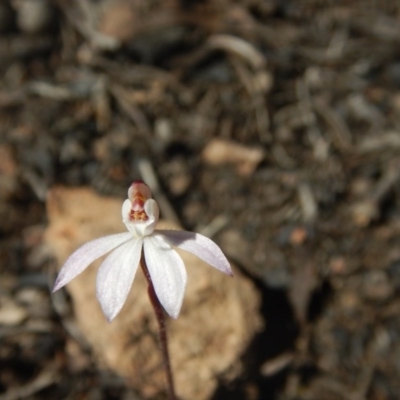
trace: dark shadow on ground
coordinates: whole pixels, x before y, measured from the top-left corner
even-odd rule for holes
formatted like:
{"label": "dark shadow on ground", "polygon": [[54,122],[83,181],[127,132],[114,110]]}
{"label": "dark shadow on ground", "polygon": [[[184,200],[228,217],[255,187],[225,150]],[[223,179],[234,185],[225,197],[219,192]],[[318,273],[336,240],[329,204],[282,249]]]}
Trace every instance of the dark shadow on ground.
{"label": "dark shadow on ground", "polygon": [[262,283],[255,282],[262,295],[262,301],[261,312],[265,320],[265,329],[256,336],[250,344],[242,358],[244,366],[245,375],[228,384],[221,382],[212,399],[213,400],[224,400],[228,398],[231,400],[244,400],[249,398],[260,399],[273,399],[283,386],[286,380],[288,370],[286,368],[269,377],[263,376],[260,371],[262,364],[278,355],[293,349],[294,344],[299,332],[299,329],[286,293],[284,289],[273,289],[265,287]]}

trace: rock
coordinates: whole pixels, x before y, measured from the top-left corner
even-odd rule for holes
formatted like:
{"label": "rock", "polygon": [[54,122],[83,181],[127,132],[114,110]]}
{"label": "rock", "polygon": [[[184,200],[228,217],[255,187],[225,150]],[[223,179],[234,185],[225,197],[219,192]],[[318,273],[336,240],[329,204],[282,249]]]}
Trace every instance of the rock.
{"label": "rock", "polygon": [[123,41],[129,40],[134,34],[138,23],[138,19],[132,6],[127,0],[118,0],[116,1],[110,1],[105,3],[103,7],[99,31],[106,35]]}
{"label": "rock", "polygon": [[230,164],[234,164],[240,176],[248,176],[252,174],[258,165],[264,158],[264,152],[262,148],[253,148],[247,147],[229,140],[217,139],[213,139],[207,144],[202,153],[202,158],[205,163],[214,166]]}
{"label": "rock", "polygon": [[[168,319],[169,346],[179,399],[209,399],[221,379],[232,380],[240,374],[241,368],[240,359],[255,334],[263,326],[259,315],[260,297],[254,285],[234,268],[235,275],[233,279],[211,268],[189,253],[181,252],[188,272],[188,283],[182,311],[177,320]],[[147,295],[147,285],[144,277],[139,269],[127,302],[115,320],[110,325],[103,315],[95,295],[96,270],[100,262],[96,262],[66,287],[71,296],[78,325],[93,349],[100,363],[126,378],[131,386],[137,390],[143,398],[149,398],[165,391],[165,379],[158,344],[157,323]],[[92,239],[109,234],[126,231],[120,217],[122,200],[113,198],[98,197],[91,189],[70,189],[58,187],[49,191],[47,203],[49,226],[45,236],[60,265],[80,245]]]}
{"label": "rock", "polygon": [[370,300],[381,301],[385,301],[389,299],[393,295],[394,289],[385,271],[379,270],[371,270],[364,274],[363,278],[362,292],[365,297]]}
{"label": "rock", "polygon": [[55,25],[56,15],[55,10],[51,3],[47,0],[19,0],[13,3],[16,7],[17,15],[17,24],[20,30],[28,34],[33,34],[51,31]]}
{"label": "rock", "polygon": [[28,316],[27,311],[8,296],[2,296],[0,299],[0,325],[7,326],[15,326],[21,324]]}

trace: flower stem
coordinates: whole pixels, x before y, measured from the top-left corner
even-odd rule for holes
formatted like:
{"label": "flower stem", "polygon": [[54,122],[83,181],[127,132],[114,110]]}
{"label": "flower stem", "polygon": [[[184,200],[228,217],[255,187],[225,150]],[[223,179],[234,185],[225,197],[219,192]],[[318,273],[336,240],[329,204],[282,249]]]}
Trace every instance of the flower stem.
{"label": "flower stem", "polygon": [[172,371],[168,347],[168,341],[166,328],[165,317],[164,311],[156,295],[148,269],[145,261],[142,255],[141,262],[141,266],[148,283],[148,292],[153,308],[154,309],[159,327],[159,336],[163,361],[167,380],[168,392],[168,400],[177,400],[174,387],[173,373]]}

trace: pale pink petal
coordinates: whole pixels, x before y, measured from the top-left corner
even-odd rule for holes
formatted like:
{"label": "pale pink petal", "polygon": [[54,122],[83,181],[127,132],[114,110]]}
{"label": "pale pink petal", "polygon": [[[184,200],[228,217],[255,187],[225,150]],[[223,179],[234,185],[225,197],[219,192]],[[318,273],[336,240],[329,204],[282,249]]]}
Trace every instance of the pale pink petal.
{"label": "pale pink petal", "polygon": [[155,237],[161,237],[173,246],[189,252],[195,255],[218,270],[228,275],[233,276],[233,274],[229,263],[222,251],[212,240],[198,233],[176,230],[157,230],[153,233]]}
{"label": "pale pink petal", "polygon": [[97,276],[96,289],[97,296],[104,314],[110,323],[120,311],[125,302],[133,282],[140,260],[143,240],[134,238],[125,243],[110,253],[100,266]]}
{"label": "pale pink petal", "polygon": [[187,278],[185,267],[181,258],[171,246],[162,239],[161,236],[157,237],[149,236],[144,239],[144,253],[147,267],[158,299],[168,314],[173,318],[177,318],[179,314],[182,305]]}
{"label": "pale pink petal", "polygon": [[68,258],[58,274],[54,287],[53,292],[61,288],[82,272],[94,261],[125,242],[132,238],[132,234],[128,232],[108,236],[93,240],[85,244],[79,248]]}

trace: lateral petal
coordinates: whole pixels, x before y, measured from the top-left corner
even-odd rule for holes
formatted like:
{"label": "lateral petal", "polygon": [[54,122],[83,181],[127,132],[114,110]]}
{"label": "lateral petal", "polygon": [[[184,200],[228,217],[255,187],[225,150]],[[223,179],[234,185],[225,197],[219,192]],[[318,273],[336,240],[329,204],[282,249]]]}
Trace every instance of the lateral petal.
{"label": "lateral petal", "polygon": [[82,272],[94,261],[125,242],[132,238],[132,234],[128,232],[118,234],[111,235],[90,241],[79,248],[73,253],[69,257],[61,269],[57,277],[53,290],[54,293]]}
{"label": "lateral petal", "polygon": [[110,253],[100,266],[97,276],[96,285],[96,294],[101,306],[103,312],[109,322],[111,322],[121,310],[125,302],[132,285],[140,260],[143,240],[134,238],[125,243]]}
{"label": "lateral petal", "polygon": [[147,267],[158,299],[168,314],[173,318],[177,318],[179,314],[182,305],[187,278],[186,270],[183,262],[181,258],[177,253],[161,236],[155,237],[149,236],[144,238],[144,253]]}
{"label": "lateral petal", "polygon": [[227,259],[217,244],[210,239],[198,233],[178,230],[155,230],[153,236],[156,237],[161,237],[173,246],[189,252],[195,255],[218,270],[228,275],[233,276],[229,261]]}

